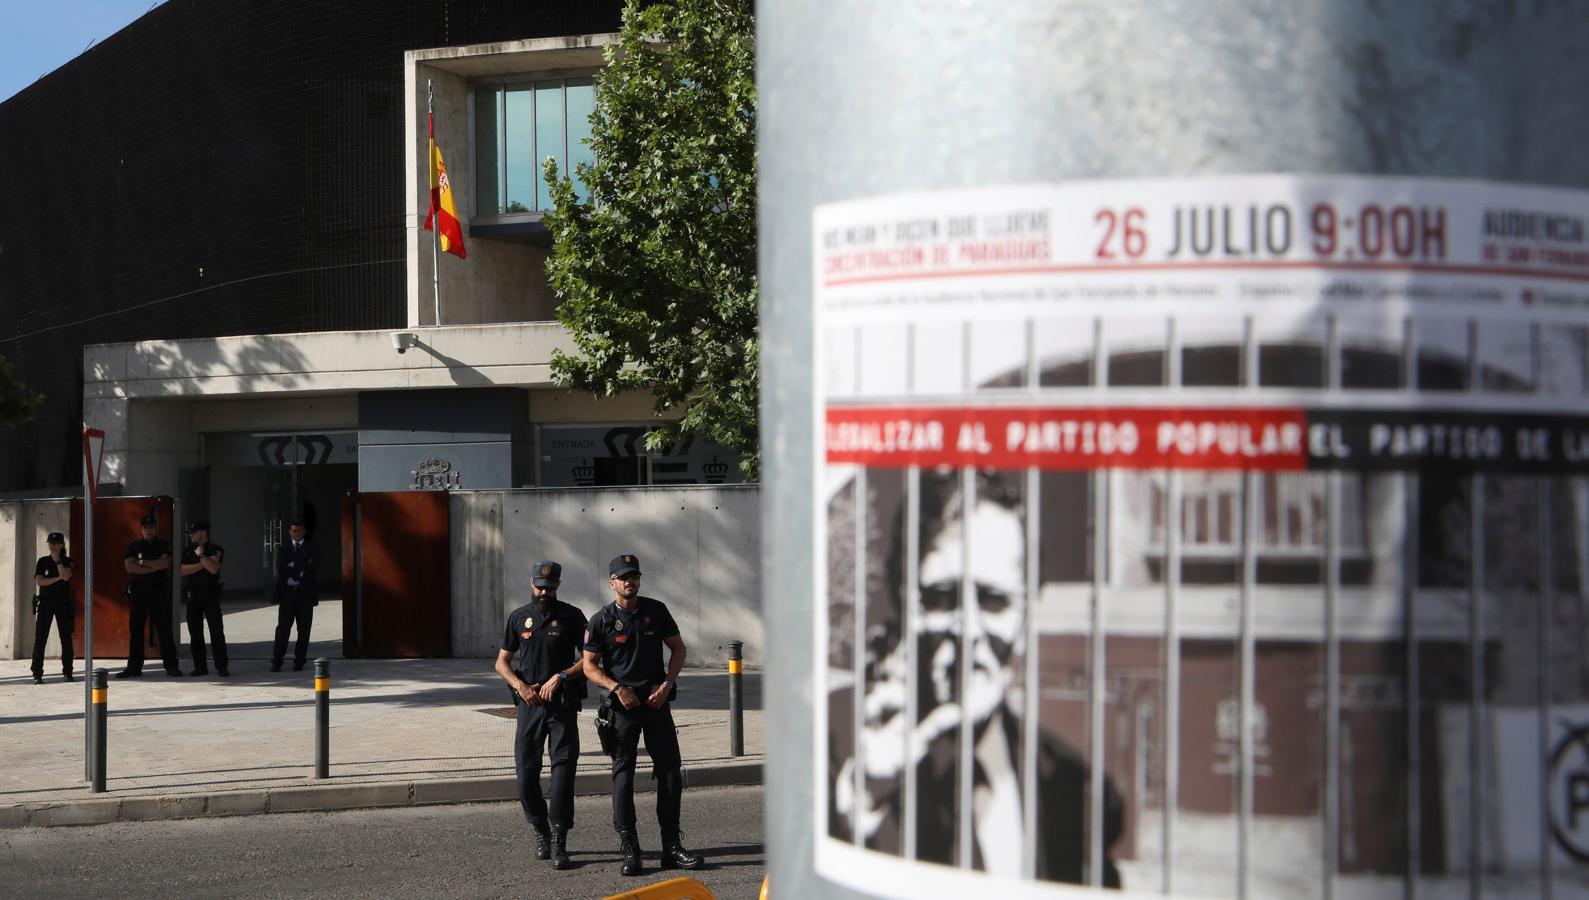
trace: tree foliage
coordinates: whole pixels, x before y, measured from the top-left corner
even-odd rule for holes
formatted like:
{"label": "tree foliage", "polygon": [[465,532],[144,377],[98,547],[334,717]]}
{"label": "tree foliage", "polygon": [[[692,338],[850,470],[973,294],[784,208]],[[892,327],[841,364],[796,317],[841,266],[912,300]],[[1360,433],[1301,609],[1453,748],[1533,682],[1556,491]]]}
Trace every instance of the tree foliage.
{"label": "tree foliage", "polygon": [[29,420],[43,397],[28,390],[17,375],[11,363],[0,355],[0,425],[11,426],[18,425]]}
{"label": "tree foliage", "polygon": [[759,336],[757,323],[754,32],[752,4],[743,0],[682,0],[644,5],[632,0],[625,9],[620,41],[606,52],[606,67],[599,74],[589,142],[596,162],[580,165],[575,173],[590,195],[582,201],[572,181],[548,158],[545,170],[554,208],[545,216],[555,244],[546,270],[560,301],[558,318],[574,337],[577,353],[553,355],[553,373],[560,384],[607,398],[638,389],[652,392],[657,415],[683,414],[677,422],[663,425],[646,439],[653,450],[690,435],[705,435],[745,455],[746,476],[755,479],[759,462],[757,425]]}

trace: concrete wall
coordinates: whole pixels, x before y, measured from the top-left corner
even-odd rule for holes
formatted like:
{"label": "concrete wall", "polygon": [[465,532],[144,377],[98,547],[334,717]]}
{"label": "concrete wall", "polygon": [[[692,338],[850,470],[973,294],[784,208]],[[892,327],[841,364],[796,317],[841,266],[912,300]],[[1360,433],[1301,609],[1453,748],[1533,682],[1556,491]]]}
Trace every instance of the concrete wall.
{"label": "concrete wall", "polygon": [[[314,394],[346,394],[362,390],[493,385],[551,388],[550,365],[553,349],[574,350],[573,343],[560,324],[552,322],[463,326],[419,330],[419,344],[401,355],[393,350],[390,330],[297,333],[90,345],[84,351],[85,418],[96,409],[92,401],[123,402],[127,399],[270,398]],[[114,411],[104,410],[102,419],[115,420]]]}
{"label": "concrete wall", "polygon": [[534,469],[530,453],[525,391],[505,388],[473,388],[469,389],[365,392],[359,397],[358,481],[361,492],[409,490],[427,460],[449,468],[432,474],[441,478],[458,477],[457,487],[465,489],[508,489],[531,483]]}
{"label": "concrete wall", "polygon": [[[70,527],[70,500],[33,500],[27,501],[0,502],[0,573],[6,573],[6,577],[0,577],[0,659],[22,659],[31,656],[34,625],[31,604],[35,591],[33,577],[36,560],[49,552],[45,537],[52,531],[68,532]],[[46,648],[46,658],[59,655],[59,640],[53,629]],[[75,559],[78,555],[78,549],[69,545],[66,552]]]}
{"label": "concrete wall", "polygon": [[[556,302],[543,271],[548,251],[517,241],[474,239],[470,226],[477,210],[471,105],[472,79],[525,75],[538,72],[592,71],[603,66],[602,48],[616,40],[613,34],[596,34],[411,51],[405,57],[406,118],[406,184],[413,186],[408,195],[405,223],[407,241],[408,321],[411,328],[436,325],[432,256],[439,256],[441,323],[446,324],[551,320]],[[429,201],[427,86],[433,89],[436,138],[443,154],[457,212],[464,230],[468,260],[432,252],[433,234],[423,229]],[[488,214],[496,222],[494,206]]]}
{"label": "concrete wall", "polygon": [[761,610],[759,491],[753,486],[456,492],[451,497],[453,654],[462,657],[493,657],[498,649],[507,613],[529,600],[530,568],[543,557],[564,565],[560,597],[590,614],[612,600],[607,585],[607,562],[625,551],[639,556],[643,572],[642,593],[667,603],[681,630],[692,665],[726,665],[728,640],[743,640],[746,664],[760,665],[765,644]]}
{"label": "concrete wall", "polygon": [[126,458],[126,484],[139,486],[138,492],[152,495],[181,496],[179,474],[181,469],[198,467],[201,463],[201,440],[191,427],[191,404],[179,401],[137,401],[132,403],[128,420]]}

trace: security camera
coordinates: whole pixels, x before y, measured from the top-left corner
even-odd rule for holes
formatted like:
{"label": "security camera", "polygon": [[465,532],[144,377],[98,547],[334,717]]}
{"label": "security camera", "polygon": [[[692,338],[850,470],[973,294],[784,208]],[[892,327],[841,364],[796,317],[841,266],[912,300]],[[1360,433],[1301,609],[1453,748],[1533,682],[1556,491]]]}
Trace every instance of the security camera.
{"label": "security camera", "polygon": [[417,334],[405,331],[391,332],[392,344],[397,353],[402,354],[411,347],[415,346],[419,343]]}

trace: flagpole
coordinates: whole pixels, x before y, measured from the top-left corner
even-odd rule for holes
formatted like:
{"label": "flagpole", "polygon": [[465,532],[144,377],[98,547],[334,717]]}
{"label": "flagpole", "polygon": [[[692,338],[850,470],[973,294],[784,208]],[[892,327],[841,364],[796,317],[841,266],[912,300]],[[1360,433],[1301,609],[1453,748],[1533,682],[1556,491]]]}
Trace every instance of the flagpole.
{"label": "flagpole", "polygon": [[429,197],[431,222],[433,235],[433,279],[434,325],[439,327],[440,323],[439,289],[439,237],[441,228],[439,203],[437,199],[435,180],[435,154],[433,84],[432,79],[427,79],[427,114],[429,133],[429,139],[427,147],[427,164],[430,173],[427,196]]}

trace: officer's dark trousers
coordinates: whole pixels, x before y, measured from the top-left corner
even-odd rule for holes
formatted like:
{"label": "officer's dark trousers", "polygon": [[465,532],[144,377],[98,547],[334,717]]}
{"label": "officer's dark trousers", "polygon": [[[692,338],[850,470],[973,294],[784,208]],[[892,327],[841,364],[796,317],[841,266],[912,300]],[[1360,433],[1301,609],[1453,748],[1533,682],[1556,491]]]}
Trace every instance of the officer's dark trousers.
{"label": "officer's dark trousers", "polygon": [[145,624],[152,619],[165,671],[179,671],[175,639],[172,627],[170,593],[163,589],[154,591],[144,591],[134,590],[130,598],[129,627],[130,634],[127,670],[137,672],[142,670],[145,652]]}
{"label": "officer's dark trousers", "polygon": [[208,620],[210,638],[213,645],[216,667],[223,669],[228,668],[229,660],[223,625],[223,617],[218,593],[205,594],[197,592],[187,601],[187,622],[192,660],[196,670],[207,670],[207,652],[204,627]]}
{"label": "officer's dark trousers", "polygon": [[619,833],[635,829],[634,780],[639,740],[643,733],[647,751],[653,762],[653,776],[657,781],[657,816],[663,840],[672,842],[678,835],[682,787],[680,749],[669,705],[654,710],[643,703],[646,694],[638,692],[643,702],[635,710],[624,710],[621,705],[614,706],[614,724],[619,750],[613,760],[612,773],[613,822]]}
{"label": "officer's dark trousers", "polygon": [[296,623],[297,632],[294,657],[295,665],[303,665],[306,661],[314,610],[314,597],[299,588],[288,587],[283,593],[280,601],[272,654],[272,663],[279,663],[283,660],[289,633]]}
{"label": "officer's dark trousers", "polygon": [[73,636],[74,619],[72,606],[73,601],[69,598],[62,600],[41,600],[38,609],[32,655],[32,674],[42,676],[44,653],[52,620],[55,624],[60,639],[62,672],[68,675],[72,674],[74,653]]}
{"label": "officer's dark trousers", "polygon": [[[520,702],[517,706],[517,724],[515,736],[515,758],[518,796],[527,821],[536,828],[552,824],[570,828],[574,821],[573,787],[579,752],[577,713],[560,707],[533,706]],[[542,794],[540,783],[544,748],[550,740],[550,806]]]}

